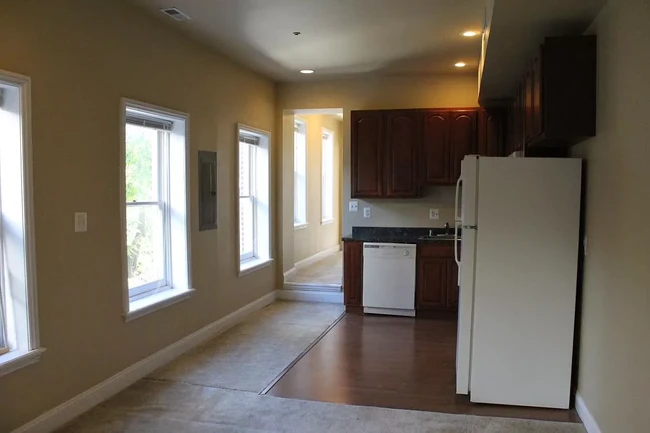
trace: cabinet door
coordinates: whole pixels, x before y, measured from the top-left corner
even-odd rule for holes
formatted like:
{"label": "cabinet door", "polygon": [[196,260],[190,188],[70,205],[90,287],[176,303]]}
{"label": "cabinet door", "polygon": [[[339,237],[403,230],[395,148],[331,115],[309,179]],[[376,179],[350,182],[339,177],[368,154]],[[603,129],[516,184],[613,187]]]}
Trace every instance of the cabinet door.
{"label": "cabinet door", "polygon": [[423,258],[418,260],[416,288],[416,308],[423,310],[445,310],[447,307],[447,303],[448,267],[448,258]]}
{"label": "cabinet door", "polygon": [[423,153],[423,170],[425,183],[432,184],[450,184],[450,177],[449,136],[449,112],[428,111],[424,113],[423,126],[423,141],[422,145]]}
{"label": "cabinet door", "polygon": [[362,307],[363,267],[363,243],[356,241],[344,241],[343,258],[344,263],[343,270],[344,305],[352,307]]}
{"label": "cabinet door", "polygon": [[533,79],[532,68],[529,68],[525,74],[524,83],[524,119],[525,143],[527,143],[534,137],[533,130]]}
{"label": "cabinet door", "polygon": [[501,156],[505,154],[504,113],[502,109],[489,109],[485,110],[481,109],[479,112],[478,143],[478,154],[484,156]]}
{"label": "cabinet door", "polygon": [[418,197],[420,186],[418,171],[418,159],[421,135],[420,126],[420,113],[413,110],[397,110],[385,112],[384,118],[385,130],[384,140],[386,153],[384,179],[385,177],[385,197]]}
{"label": "cabinet door", "polygon": [[477,118],[476,110],[470,111],[451,111],[449,146],[450,146],[451,164],[450,182],[455,182],[460,175],[461,169],[461,162],[465,155],[471,154],[476,152],[476,140]]}
{"label": "cabinet door", "polygon": [[384,149],[382,145],[382,111],[352,111],[351,116],[351,198],[366,198],[381,197],[383,193],[383,161]]}
{"label": "cabinet door", "polygon": [[458,267],[454,259],[447,259],[447,272],[448,276],[447,281],[446,306],[448,310],[453,311],[457,311],[458,309],[459,292],[458,281]]}
{"label": "cabinet door", "polygon": [[532,124],[533,132],[533,137],[536,137],[543,132],[543,86],[543,64],[542,51],[540,48],[538,55],[534,60],[533,65],[533,120]]}

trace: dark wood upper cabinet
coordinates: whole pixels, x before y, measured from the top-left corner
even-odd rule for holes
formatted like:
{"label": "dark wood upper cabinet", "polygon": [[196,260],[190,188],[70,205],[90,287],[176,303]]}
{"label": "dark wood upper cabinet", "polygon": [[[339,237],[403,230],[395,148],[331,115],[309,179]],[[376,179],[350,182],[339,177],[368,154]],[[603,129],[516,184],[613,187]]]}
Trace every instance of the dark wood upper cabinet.
{"label": "dark wood upper cabinet", "polygon": [[527,143],[535,136],[534,131],[534,104],[533,100],[534,88],[532,67],[527,70],[523,84],[524,86],[524,123],[525,139]]}
{"label": "dark wood upper cabinet", "polygon": [[532,134],[533,138],[539,136],[543,130],[543,118],[542,109],[543,87],[542,79],[543,75],[542,68],[543,63],[542,56],[542,49],[540,48],[539,52],[533,61],[532,72],[533,98],[532,129]]}
{"label": "dark wood upper cabinet", "polygon": [[418,197],[420,188],[418,162],[421,138],[420,123],[420,112],[413,110],[397,110],[384,112],[384,122],[386,126],[384,138],[385,148],[385,197]]}
{"label": "dark wood upper cabinet", "polygon": [[[454,184],[460,174],[460,164],[465,155],[477,153],[478,147],[478,109],[426,109],[351,111],[351,198],[396,198],[419,197],[424,184],[439,185]],[[503,152],[504,140],[503,115],[494,111],[486,115],[481,144],[485,155],[496,156]]]}
{"label": "dark wood upper cabinet", "polygon": [[362,307],[363,285],[363,242],[357,241],[345,241],[343,251],[343,282],[344,302],[346,310],[353,311]]}
{"label": "dark wood upper cabinet", "polygon": [[505,110],[498,108],[492,109],[481,109],[478,113],[479,118],[478,123],[478,145],[477,154],[484,156],[502,156],[507,155],[505,131]]}
{"label": "dark wood upper cabinet", "polygon": [[423,170],[425,183],[432,184],[446,184],[450,183],[449,131],[449,121],[450,113],[446,111],[428,111],[424,113],[423,126],[423,140],[422,144],[423,154]]}
{"label": "dark wood upper cabinet", "polygon": [[596,97],[597,47],[596,36],[545,37],[543,45],[534,55],[514,97],[511,116],[513,120],[514,140],[509,149],[525,150],[526,156],[556,156],[563,153],[555,150],[545,151],[545,149],[554,149],[567,148],[596,134]]}
{"label": "dark wood upper cabinet", "polygon": [[382,110],[372,111],[351,111],[351,140],[352,144],[351,161],[351,177],[352,183],[351,194],[352,198],[375,198],[384,196],[384,177],[383,172],[384,158]]}
{"label": "dark wood upper cabinet", "polygon": [[449,142],[451,158],[451,179],[454,183],[461,174],[461,162],[465,155],[476,153],[476,146],[477,114],[476,110],[452,111],[450,115],[450,119]]}

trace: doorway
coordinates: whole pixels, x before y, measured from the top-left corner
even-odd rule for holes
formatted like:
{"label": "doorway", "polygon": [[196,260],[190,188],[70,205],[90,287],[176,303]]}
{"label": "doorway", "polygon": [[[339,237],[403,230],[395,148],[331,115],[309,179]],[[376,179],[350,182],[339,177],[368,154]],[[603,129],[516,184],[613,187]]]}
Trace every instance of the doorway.
{"label": "doorway", "polygon": [[289,299],[342,303],[342,254],[341,249],[342,205],[342,159],[343,109],[310,109],[306,110],[286,110],[283,114],[283,156],[282,160],[283,224],[283,286]]}

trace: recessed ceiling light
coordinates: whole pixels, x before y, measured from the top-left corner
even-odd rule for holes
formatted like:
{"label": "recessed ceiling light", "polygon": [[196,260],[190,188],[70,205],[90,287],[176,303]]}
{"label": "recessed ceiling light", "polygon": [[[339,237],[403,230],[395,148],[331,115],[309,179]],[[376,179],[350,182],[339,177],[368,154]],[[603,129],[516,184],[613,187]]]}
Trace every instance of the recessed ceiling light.
{"label": "recessed ceiling light", "polygon": [[305,74],[313,74],[314,72],[314,70],[308,69],[307,69],[300,70],[300,73]]}
{"label": "recessed ceiling light", "polygon": [[458,62],[453,66],[460,68],[464,67],[467,65],[463,62]]}
{"label": "recessed ceiling light", "polygon": [[463,36],[468,37],[472,37],[477,35],[478,33],[474,31],[466,31],[462,33]]}

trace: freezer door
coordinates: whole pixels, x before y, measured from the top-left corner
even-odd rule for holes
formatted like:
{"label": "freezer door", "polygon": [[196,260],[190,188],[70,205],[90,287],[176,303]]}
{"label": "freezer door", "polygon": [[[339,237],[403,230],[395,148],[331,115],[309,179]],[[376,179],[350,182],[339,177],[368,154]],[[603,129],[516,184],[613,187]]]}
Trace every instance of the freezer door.
{"label": "freezer door", "polygon": [[481,158],[478,182],[478,229],[476,239],[476,261],[471,363],[471,402],[557,408],[569,408],[576,290],[580,203],[581,161],[576,159],[512,158]]}
{"label": "freezer door", "polygon": [[475,264],[476,226],[477,182],[481,158],[475,155],[469,155],[464,158],[461,164],[461,181],[460,202],[462,206],[460,214],[461,220],[456,224],[462,228],[461,237],[460,260],[458,260],[458,242],[456,246],[456,252],[459,274],[458,278],[459,288],[459,304],[457,338],[456,377],[456,394],[468,394],[470,387],[471,343],[472,337],[471,333],[473,312],[474,280]]}

